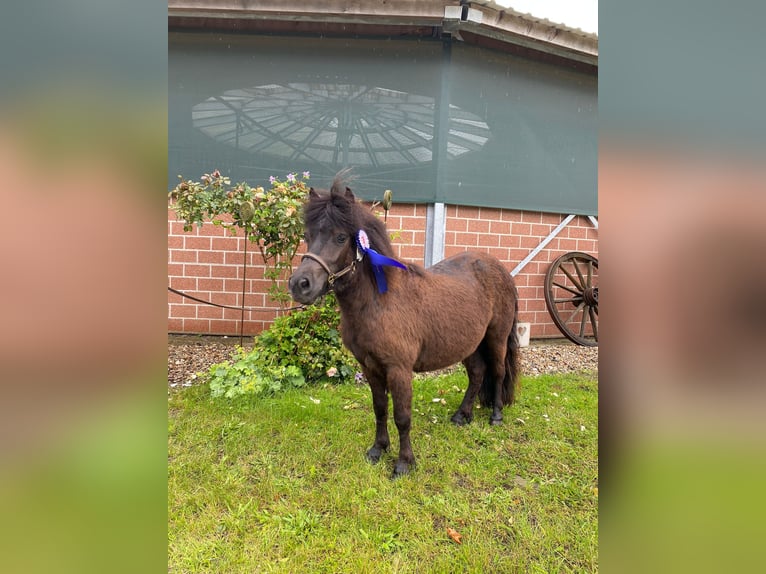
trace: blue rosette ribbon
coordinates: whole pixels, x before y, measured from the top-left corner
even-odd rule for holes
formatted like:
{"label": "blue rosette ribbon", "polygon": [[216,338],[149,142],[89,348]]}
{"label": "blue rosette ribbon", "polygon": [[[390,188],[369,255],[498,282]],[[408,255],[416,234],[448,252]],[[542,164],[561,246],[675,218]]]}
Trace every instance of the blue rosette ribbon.
{"label": "blue rosette ribbon", "polygon": [[406,266],[398,261],[379,253],[370,247],[369,239],[365,231],[362,228],[357,235],[357,245],[361,254],[369,257],[371,263],[379,293],[382,294],[387,292],[387,283],[383,267],[388,266],[397,267],[406,270]]}

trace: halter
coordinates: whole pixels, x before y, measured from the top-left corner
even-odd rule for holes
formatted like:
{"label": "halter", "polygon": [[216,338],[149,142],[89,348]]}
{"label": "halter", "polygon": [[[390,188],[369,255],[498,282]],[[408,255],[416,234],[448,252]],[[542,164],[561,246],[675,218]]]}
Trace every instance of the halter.
{"label": "halter", "polygon": [[318,255],[311,253],[306,253],[301,257],[301,261],[307,258],[315,261],[325,270],[328,275],[327,283],[331,289],[336,280],[346,274],[354,271],[357,262],[361,261],[363,257],[363,253],[357,248],[357,252],[356,257],[349,265],[337,272],[332,272],[330,268],[324,260]]}
{"label": "halter", "polygon": [[387,287],[386,278],[383,270],[383,266],[394,266],[405,270],[408,268],[398,261],[389,257],[379,253],[370,247],[370,243],[369,238],[365,230],[361,229],[357,232],[356,243],[357,247],[356,254],[356,258],[347,266],[341,270],[334,273],[323,259],[318,255],[309,252],[302,256],[301,261],[307,258],[311,259],[318,263],[328,274],[328,285],[330,289],[337,279],[346,274],[354,271],[356,264],[362,260],[367,254],[371,263],[379,294],[387,293]]}

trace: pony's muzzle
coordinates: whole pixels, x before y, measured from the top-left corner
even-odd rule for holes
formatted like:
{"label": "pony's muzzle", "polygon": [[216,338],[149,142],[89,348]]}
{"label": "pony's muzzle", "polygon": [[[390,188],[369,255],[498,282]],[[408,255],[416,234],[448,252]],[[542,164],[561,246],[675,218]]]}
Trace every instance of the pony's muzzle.
{"label": "pony's muzzle", "polygon": [[296,271],[290,278],[288,282],[288,287],[292,297],[296,301],[302,304],[311,304],[326,291],[327,287],[326,273],[319,266],[306,261],[300,265]]}

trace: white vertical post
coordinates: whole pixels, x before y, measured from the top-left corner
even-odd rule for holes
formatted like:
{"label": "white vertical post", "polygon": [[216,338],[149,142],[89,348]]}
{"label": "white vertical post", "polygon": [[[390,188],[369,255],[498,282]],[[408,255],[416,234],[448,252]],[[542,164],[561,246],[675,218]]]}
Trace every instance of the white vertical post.
{"label": "white vertical post", "polygon": [[435,203],[427,205],[425,249],[424,264],[427,268],[440,261],[444,258],[446,225],[446,211],[444,203]]}

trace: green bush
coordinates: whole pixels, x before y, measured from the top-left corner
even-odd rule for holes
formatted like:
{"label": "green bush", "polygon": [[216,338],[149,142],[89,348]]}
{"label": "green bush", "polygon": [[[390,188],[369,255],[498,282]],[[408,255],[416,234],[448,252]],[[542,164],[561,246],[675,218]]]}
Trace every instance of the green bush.
{"label": "green bush", "polygon": [[207,372],[212,395],[231,397],[244,394],[267,395],[288,388],[324,382],[342,383],[354,381],[359,367],[355,359],[342,344],[339,329],[340,316],[334,296],[330,294],[320,304],[307,307],[276,319],[270,328],[256,337],[253,351],[238,348],[229,361],[213,365]]}

